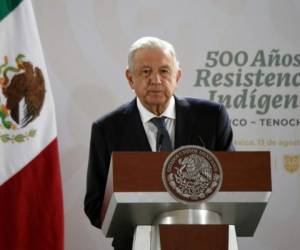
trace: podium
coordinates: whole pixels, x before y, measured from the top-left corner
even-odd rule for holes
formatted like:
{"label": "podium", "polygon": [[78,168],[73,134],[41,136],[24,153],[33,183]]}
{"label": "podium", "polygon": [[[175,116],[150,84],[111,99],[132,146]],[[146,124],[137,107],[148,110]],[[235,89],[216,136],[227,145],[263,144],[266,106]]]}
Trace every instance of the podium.
{"label": "podium", "polygon": [[271,177],[270,152],[213,152],[221,164],[223,171],[223,182],[219,192],[206,202],[198,204],[186,204],[177,202],[166,190],[163,184],[161,175],[163,164],[169,153],[161,152],[113,152],[101,215],[102,230],[106,237],[114,237],[119,245],[126,245],[134,237],[133,250],[155,250],[159,249],[164,250],[174,249],[229,250],[237,249],[236,236],[253,236],[271,195]]}

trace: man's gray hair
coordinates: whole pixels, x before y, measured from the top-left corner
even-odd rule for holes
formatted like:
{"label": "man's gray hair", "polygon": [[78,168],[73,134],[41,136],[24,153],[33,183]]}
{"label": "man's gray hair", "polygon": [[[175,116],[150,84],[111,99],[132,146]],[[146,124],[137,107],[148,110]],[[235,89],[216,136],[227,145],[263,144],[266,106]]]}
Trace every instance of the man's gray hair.
{"label": "man's gray hair", "polygon": [[146,48],[157,48],[168,51],[171,55],[173,58],[174,62],[174,66],[179,69],[179,61],[178,61],[176,56],[176,52],[173,46],[173,45],[166,41],[155,37],[142,37],[136,41],[132,44],[129,50],[128,59],[128,68],[131,70],[135,69],[134,68],[134,57],[136,52],[141,49]]}

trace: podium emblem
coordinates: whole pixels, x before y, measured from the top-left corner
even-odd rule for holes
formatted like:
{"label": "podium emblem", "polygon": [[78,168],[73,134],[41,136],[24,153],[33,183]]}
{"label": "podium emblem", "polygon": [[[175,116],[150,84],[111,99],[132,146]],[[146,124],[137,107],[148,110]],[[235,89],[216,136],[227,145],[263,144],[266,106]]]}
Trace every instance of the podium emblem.
{"label": "podium emblem", "polygon": [[177,149],[170,154],[165,161],[162,172],[162,179],[165,187],[172,197],[183,203],[198,203],[203,202],[211,198],[216,193],[217,193],[222,183],[223,174],[221,165],[213,153],[202,147],[194,145],[184,146]]}

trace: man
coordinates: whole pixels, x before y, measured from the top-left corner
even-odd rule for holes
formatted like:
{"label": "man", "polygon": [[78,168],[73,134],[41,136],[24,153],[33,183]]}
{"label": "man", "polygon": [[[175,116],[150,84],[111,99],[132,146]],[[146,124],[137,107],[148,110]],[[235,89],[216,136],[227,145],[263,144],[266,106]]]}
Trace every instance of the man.
{"label": "man", "polygon": [[[94,226],[101,228],[100,219],[100,212],[104,194],[111,154],[114,151],[159,151],[161,148],[168,151],[184,145],[199,145],[211,150],[233,150],[232,141],[232,131],[227,113],[222,105],[203,100],[189,98],[181,99],[174,96],[181,74],[175,51],[172,45],[160,39],[151,37],[145,37],[138,40],[131,46],[128,57],[128,67],[126,71],[126,77],[130,86],[134,90],[137,97],[133,100],[101,118],[94,123],[92,127],[90,150],[87,179],[87,191],[85,199],[85,212]],[[163,117],[162,121],[163,127],[157,127],[154,117]]]}

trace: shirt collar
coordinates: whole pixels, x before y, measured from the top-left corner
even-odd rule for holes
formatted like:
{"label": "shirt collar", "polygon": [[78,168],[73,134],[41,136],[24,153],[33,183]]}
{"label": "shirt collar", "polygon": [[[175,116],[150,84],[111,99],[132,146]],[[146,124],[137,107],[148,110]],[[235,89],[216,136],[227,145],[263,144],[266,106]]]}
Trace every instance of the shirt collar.
{"label": "shirt collar", "polygon": [[[144,107],[139,98],[137,96],[137,105],[141,118],[142,122],[145,123],[152,119],[153,117],[157,117],[157,116]],[[176,116],[175,109],[175,100],[174,96],[172,96],[169,101],[169,103],[166,109],[160,116],[161,117],[163,116],[168,118],[171,119],[175,120]]]}

